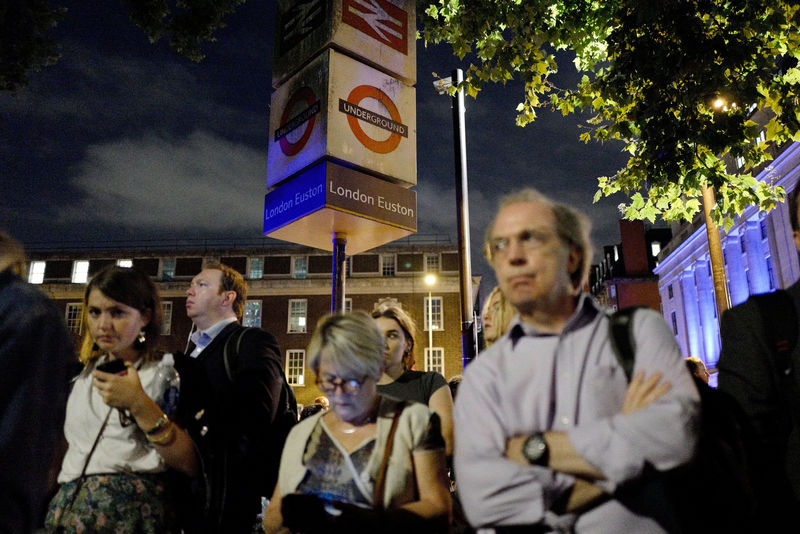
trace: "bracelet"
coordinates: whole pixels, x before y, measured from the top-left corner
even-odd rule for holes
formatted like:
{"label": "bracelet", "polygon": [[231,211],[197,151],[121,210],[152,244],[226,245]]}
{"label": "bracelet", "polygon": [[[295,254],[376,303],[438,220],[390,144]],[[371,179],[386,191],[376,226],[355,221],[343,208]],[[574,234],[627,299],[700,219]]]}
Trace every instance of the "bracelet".
{"label": "bracelet", "polygon": [[158,433],[169,421],[168,416],[164,413],[159,419],[155,426],[148,430],[144,430],[145,435],[149,437],[151,435]]}
{"label": "bracelet", "polygon": [[170,421],[168,425],[162,435],[158,437],[154,437],[150,434],[146,434],[147,440],[152,443],[158,445],[163,445],[170,441],[174,434],[174,424]]}

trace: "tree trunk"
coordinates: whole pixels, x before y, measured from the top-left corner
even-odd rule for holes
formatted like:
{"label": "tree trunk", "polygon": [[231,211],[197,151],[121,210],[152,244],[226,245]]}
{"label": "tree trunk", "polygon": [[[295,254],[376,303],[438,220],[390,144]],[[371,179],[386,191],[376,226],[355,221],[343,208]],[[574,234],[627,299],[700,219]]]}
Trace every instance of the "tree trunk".
{"label": "tree trunk", "polygon": [[718,226],[712,220],[711,213],[715,203],[714,189],[708,185],[704,185],[702,189],[703,195],[703,204],[712,272],[718,321],[720,320],[722,313],[730,307],[730,300],[727,283],[724,260]]}

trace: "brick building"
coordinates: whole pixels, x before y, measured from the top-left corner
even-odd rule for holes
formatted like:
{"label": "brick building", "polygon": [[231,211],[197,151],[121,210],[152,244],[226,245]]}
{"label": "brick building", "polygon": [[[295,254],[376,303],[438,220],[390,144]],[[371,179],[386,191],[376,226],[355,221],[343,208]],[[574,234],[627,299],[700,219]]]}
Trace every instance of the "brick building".
{"label": "brick building", "polygon": [[[36,284],[56,301],[77,341],[83,332],[81,303],[87,279],[108,263],[137,266],[147,272],[155,281],[161,295],[164,320],[161,347],[168,351],[184,351],[192,325],[185,312],[185,293],[191,279],[206,261],[220,261],[236,269],[244,275],[249,287],[244,324],[261,327],[275,335],[281,347],[286,374],[300,404],[310,403],[319,394],[313,373],[306,365],[306,348],[317,321],[331,309],[331,253],[312,248],[283,244],[267,239],[239,245],[219,245],[212,243],[171,245],[166,243],[132,246],[112,245],[92,248],[48,249],[33,246],[29,250],[29,281]],[[370,311],[377,300],[384,297],[395,297],[417,322],[419,332],[416,341],[416,369],[440,371],[447,379],[462,372],[458,248],[445,237],[413,236],[348,258],[345,288],[346,308]],[[431,295],[432,346],[428,348],[428,290]],[[437,274],[437,282],[429,288],[422,279],[430,272]]]}

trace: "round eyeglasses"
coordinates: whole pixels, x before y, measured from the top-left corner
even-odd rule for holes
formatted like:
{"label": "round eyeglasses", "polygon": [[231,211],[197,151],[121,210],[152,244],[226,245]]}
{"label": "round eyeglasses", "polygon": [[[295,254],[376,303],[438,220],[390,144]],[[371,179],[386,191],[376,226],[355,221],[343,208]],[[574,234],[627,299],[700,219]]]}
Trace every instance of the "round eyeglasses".
{"label": "round eyeglasses", "polygon": [[337,387],[341,387],[342,391],[349,395],[355,395],[359,393],[364,383],[369,377],[365,376],[360,379],[344,379],[339,377],[325,376],[318,375],[316,379],[316,384],[320,390],[327,394],[331,394],[334,393]]}

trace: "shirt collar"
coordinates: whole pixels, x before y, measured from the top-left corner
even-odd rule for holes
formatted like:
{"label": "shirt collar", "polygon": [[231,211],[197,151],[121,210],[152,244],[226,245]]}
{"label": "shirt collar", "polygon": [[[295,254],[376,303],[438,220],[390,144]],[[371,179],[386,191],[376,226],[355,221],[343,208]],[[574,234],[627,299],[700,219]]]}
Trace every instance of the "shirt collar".
{"label": "shirt collar", "polygon": [[204,334],[209,338],[208,343],[212,340],[229,324],[237,321],[237,317],[229,317],[218,322],[213,325],[205,330],[199,330],[195,332],[192,336],[192,340],[194,341],[195,337],[193,336],[197,335],[197,339],[201,339]]}
{"label": "shirt collar", "polygon": [[[560,334],[564,334],[579,329],[592,321],[600,311],[598,305],[588,293],[582,292],[579,297],[575,310],[569,318]],[[518,314],[511,323],[509,332],[509,336],[513,347],[523,336],[545,337],[557,334],[545,333],[539,332],[534,326],[528,323],[524,322]]]}

